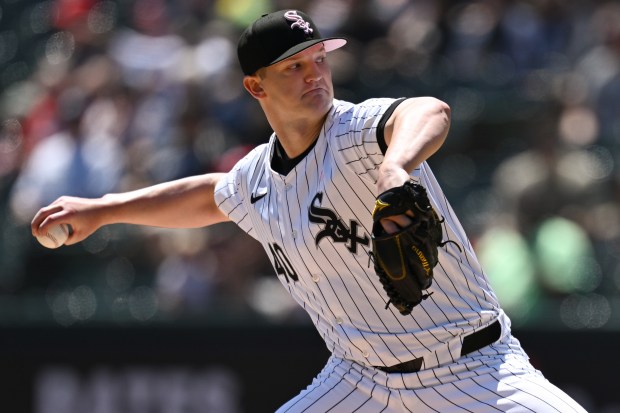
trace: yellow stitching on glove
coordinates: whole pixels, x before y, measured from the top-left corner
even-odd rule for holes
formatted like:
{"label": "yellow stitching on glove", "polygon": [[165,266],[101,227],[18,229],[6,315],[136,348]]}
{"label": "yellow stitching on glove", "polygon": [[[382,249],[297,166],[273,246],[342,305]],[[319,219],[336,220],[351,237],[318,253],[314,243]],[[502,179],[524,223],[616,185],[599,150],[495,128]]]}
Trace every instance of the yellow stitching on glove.
{"label": "yellow stitching on glove", "polygon": [[412,249],[416,255],[417,255],[420,260],[427,277],[429,276],[431,269],[430,265],[426,257],[422,251],[414,245],[412,245]]}
{"label": "yellow stitching on glove", "polygon": [[375,203],[375,207],[373,211],[373,217],[374,217],[376,213],[380,211],[386,207],[390,206],[390,204],[384,202],[379,199],[376,199]]}
{"label": "yellow stitching on glove", "polygon": [[[379,257],[379,261],[386,273],[390,278],[397,281],[402,280],[406,277],[407,273],[406,273],[404,256],[403,256],[401,252],[400,256],[401,268],[401,275],[399,276],[394,276],[388,269],[384,264],[382,260]],[[397,249],[398,251],[402,251],[400,243],[400,235],[399,235],[395,237],[395,240],[397,244]]]}

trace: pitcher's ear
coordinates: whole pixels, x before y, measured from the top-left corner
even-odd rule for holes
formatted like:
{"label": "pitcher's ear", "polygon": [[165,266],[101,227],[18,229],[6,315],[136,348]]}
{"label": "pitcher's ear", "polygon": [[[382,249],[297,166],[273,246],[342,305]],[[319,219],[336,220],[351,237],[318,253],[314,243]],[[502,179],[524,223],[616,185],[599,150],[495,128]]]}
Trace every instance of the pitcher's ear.
{"label": "pitcher's ear", "polygon": [[260,81],[259,77],[254,75],[255,76],[245,76],[243,80],[243,84],[245,88],[254,98],[258,99],[264,97],[265,93]]}

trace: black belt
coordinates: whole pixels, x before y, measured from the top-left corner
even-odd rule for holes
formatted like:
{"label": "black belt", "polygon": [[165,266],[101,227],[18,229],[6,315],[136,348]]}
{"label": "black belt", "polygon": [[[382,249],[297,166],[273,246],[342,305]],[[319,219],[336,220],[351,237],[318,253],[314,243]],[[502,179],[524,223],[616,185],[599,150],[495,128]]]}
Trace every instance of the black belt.
{"label": "black belt", "polygon": [[[481,349],[497,341],[501,336],[501,325],[499,321],[495,321],[495,322],[480,330],[465,337],[461,349],[461,356],[468,354]],[[388,373],[412,373],[420,371],[423,363],[423,357],[415,359],[388,367],[384,366],[374,366],[378,369]]]}

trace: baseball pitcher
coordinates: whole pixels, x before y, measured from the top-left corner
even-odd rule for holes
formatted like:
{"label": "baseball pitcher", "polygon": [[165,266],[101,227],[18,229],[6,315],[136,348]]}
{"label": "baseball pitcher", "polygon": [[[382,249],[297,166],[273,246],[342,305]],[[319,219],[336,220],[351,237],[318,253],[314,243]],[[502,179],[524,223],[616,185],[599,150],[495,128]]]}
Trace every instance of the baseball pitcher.
{"label": "baseball pitcher", "polygon": [[309,16],[299,10],[284,10],[261,16],[244,31],[238,43],[238,56],[244,75],[243,86],[261,107],[273,131],[268,142],[253,149],[227,174],[208,174],[165,183],[127,193],[109,194],[97,199],[63,197],[38,212],[32,222],[33,235],[41,235],[51,225],[68,224],[73,229],[67,244],[79,243],[104,224],[121,223],[167,227],[198,227],[231,220],[263,245],[284,288],[306,310],[332,354],[325,367],[306,389],[279,409],[278,413],[369,412],[586,412],[531,365],[518,340],[512,336],[510,320],[503,311],[466,234],[426,161],[442,145],[448,134],[451,109],[437,98],[373,98],[357,104],[335,99],[327,54],[347,43],[342,37],[323,38]]}

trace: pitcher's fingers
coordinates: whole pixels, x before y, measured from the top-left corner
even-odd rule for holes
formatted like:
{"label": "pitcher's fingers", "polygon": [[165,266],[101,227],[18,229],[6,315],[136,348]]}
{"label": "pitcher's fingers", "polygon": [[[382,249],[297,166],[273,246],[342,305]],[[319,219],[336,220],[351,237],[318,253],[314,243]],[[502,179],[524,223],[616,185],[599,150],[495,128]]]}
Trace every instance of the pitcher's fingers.
{"label": "pitcher's fingers", "polygon": [[386,233],[391,234],[397,232],[399,228],[397,224],[390,220],[386,219],[382,219],[381,222],[382,227],[383,227],[386,232]]}
{"label": "pitcher's fingers", "polygon": [[33,236],[43,235],[45,231],[41,231],[41,227],[48,225],[48,218],[53,214],[57,213],[62,210],[62,207],[53,204],[42,208],[36,213],[31,222],[31,231]]}
{"label": "pitcher's fingers", "polygon": [[412,221],[410,217],[406,215],[402,214],[403,215],[398,215],[387,217],[381,220],[381,223],[386,232],[390,234],[398,231],[403,228],[404,228],[412,223]]}

